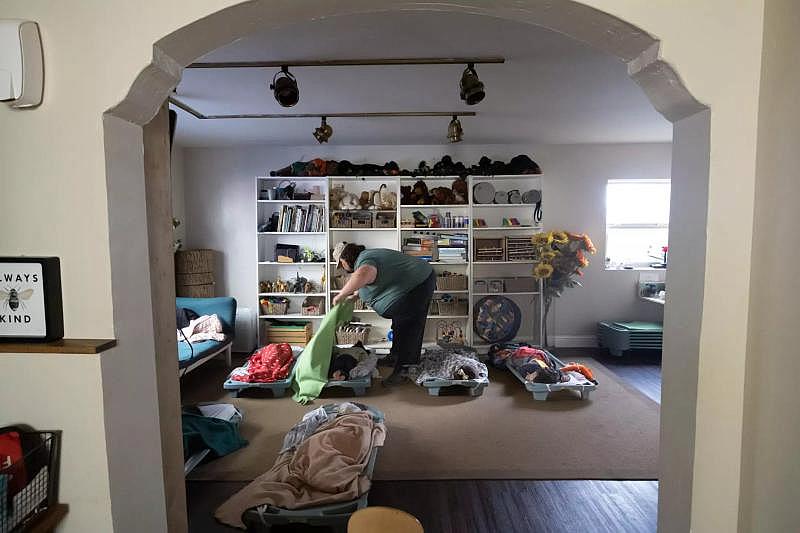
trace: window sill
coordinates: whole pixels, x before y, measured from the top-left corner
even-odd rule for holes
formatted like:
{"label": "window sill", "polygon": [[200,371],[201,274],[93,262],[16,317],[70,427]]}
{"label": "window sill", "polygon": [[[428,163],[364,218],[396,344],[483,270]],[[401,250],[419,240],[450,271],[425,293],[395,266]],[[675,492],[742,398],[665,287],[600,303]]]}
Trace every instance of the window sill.
{"label": "window sill", "polygon": [[666,268],[641,267],[606,267],[605,270],[608,271],[666,271]]}

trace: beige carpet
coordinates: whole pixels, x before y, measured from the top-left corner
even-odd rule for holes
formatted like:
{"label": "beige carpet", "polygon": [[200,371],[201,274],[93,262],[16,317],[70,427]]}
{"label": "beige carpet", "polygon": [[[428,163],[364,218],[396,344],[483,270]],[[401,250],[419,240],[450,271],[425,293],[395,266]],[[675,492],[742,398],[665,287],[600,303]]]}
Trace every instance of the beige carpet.
{"label": "beige carpet", "polygon": [[[491,383],[480,397],[472,398],[466,395],[428,396],[426,390],[411,384],[386,389],[376,381],[365,397],[354,399],[375,406],[386,414],[388,433],[385,446],[379,455],[374,479],[387,480],[479,479],[657,479],[659,405],[624,383],[596,361],[584,360],[595,371],[599,384],[590,401],[579,401],[578,396],[565,392],[552,395],[547,402],[536,401],[510,373],[493,370],[490,375]],[[184,378],[184,403],[222,399],[235,403],[245,416],[241,431],[250,444],[246,448],[197,468],[188,478],[199,480],[239,481],[254,479],[271,466],[286,432],[307,411],[326,402],[350,398],[338,389],[326,391],[313,407],[300,406],[288,398],[272,399],[269,392],[229,401],[221,388],[225,368],[209,365]]]}

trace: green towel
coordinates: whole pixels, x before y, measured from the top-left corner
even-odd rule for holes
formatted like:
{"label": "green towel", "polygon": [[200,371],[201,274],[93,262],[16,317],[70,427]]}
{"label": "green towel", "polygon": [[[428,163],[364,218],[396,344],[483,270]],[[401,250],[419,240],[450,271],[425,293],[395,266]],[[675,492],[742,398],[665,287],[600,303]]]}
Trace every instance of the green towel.
{"label": "green towel", "polygon": [[295,392],[293,399],[297,402],[305,405],[317,398],[327,383],[332,351],[335,343],[336,326],[351,319],[353,310],[353,300],[346,300],[332,308],[322,320],[318,329],[299,357],[295,367],[292,387]]}

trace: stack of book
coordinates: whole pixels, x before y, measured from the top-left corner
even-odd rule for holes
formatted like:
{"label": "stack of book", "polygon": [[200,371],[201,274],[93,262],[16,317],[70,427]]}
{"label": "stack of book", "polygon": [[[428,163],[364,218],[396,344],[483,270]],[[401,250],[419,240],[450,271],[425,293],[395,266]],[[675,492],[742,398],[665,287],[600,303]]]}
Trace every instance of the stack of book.
{"label": "stack of book", "polygon": [[437,241],[438,261],[445,263],[465,263],[468,259],[468,234],[451,234],[449,235],[440,235]]}
{"label": "stack of book", "polygon": [[324,211],[322,206],[315,205],[305,206],[298,206],[284,205],[281,209],[278,222],[278,229],[275,231],[284,232],[320,232],[324,231]]}
{"label": "stack of book", "polygon": [[405,254],[420,258],[425,261],[433,261],[436,255],[436,238],[432,236],[417,235],[419,236],[406,237],[403,242],[402,250]]}

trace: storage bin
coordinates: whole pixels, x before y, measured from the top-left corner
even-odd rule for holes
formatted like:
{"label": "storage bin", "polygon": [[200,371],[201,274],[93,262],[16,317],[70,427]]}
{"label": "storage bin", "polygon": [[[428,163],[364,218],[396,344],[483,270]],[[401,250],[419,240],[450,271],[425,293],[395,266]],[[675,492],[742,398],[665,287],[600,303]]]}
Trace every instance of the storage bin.
{"label": "storage bin", "polygon": [[442,291],[449,290],[466,290],[468,278],[466,275],[447,272],[445,272],[436,276],[436,290]]}
{"label": "storage bin", "polygon": [[375,218],[375,227],[380,228],[392,228],[396,227],[396,215],[393,213],[376,213]]}
{"label": "storage bin", "polygon": [[266,326],[266,335],[268,343],[286,343],[293,345],[305,346],[312,337],[312,327],[310,323],[302,324],[271,323]]}
{"label": "storage bin", "polygon": [[202,272],[200,273],[194,273],[176,274],[176,285],[184,286],[207,285],[214,285],[214,276],[212,272]]}
{"label": "storage bin", "polygon": [[373,228],[373,217],[371,212],[361,212],[356,212],[351,214],[352,222],[352,228]]}
{"label": "storage bin", "polygon": [[504,279],[505,292],[532,292],[538,290],[538,283],[536,279],[532,277],[513,277]]}
{"label": "storage bin", "polygon": [[477,261],[505,261],[506,254],[505,251],[505,240],[502,238],[474,238],[475,243],[474,260]]}
{"label": "storage bin", "polygon": [[215,293],[214,288],[215,286],[212,282],[211,284],[197,285],[176,285],[176,296],[180,297],[207,298],[214,297]]}
{"label": "storage bin", "polygon": [[474,283],[474,292],[479,293],[486,293],[487,291],[487,285],[486,280],[476,280]]}
{"label": "storage bin", "polygon": [[324,300],[322,297],[307,297],[302,304],[301,310],[301,314],[305,316],[319,316],[323,314]]}
{"label": "storage bin", "polygon": [[260,303],[261,314],[266,315],[284,315],[288,313],[289,303],[287,302],[283,302],[263,301],[263,299]]}
{"label": "storage bin", "polygon": [[207,249],[198,249],[196,250],[180,250],[175,253],[175,270],[176,274],[189,274],[196,273],[213,272],[214,266],[213,250]]}
{"label": "storage bin", "polygon": [[442,300],[436,300],[438,308],[438,315],[459,316],[466,316],[468,313],[468,305],[466,300],[457,299],[452,301],[446,302]]}
{"label": "storage bin", "polygon": [[335,212],[331,214],[330,227],[333,228],[352,228],[352,220],[350,214],[345,212]]}
{"label": "storage bin", "polygon": [[336,330],[336,340],[337,344],[355,344],[359,342],[366,345],[368,343],[371,326],[368,324],[362,323],[350,322],[339,326]]}
{"label": "storage bin", "polygon": [[505,242],[507,258],[508,261],[531,261],[536,259],[535,249],[530,237],[505,237]]}

